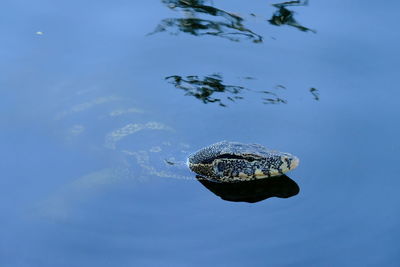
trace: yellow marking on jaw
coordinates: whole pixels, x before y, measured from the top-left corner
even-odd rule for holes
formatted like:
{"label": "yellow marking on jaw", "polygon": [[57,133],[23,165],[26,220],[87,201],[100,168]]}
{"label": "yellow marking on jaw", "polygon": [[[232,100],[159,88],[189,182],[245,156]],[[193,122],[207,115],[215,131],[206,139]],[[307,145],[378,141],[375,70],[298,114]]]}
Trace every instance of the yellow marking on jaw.
{"label": "yellow marking on jaw", "polygon": [[290,169],[291,170],[292,170],[298,166],[299,164],[299,159],[296,157],[295,156],[291,162]]}
{"label": "yellow marking on jaw", "polygon": [[242,172],[240,172],[239,175],[240,178],[247,178],[248,176],[248,175]]}
{"label": "yellow marking on jaw", "polygon": [[277,176],[282,174],[278,172],[280,171],[276,169],[270,169],[270,176]]}
{"label": "yellow marking on jaw", "polygon": [[282,162],[283,162],[281,166],[280,167],[280,168],[284,174],[285,173],[288,172],[290,169],[286,161],[286,160],[283,159]]}
{"label": "yellow marking on jaw", "polygon": [[267,175],[259,169],[256,169],[254,173],[254,176],[257,178],[263,178],[267,177]]}

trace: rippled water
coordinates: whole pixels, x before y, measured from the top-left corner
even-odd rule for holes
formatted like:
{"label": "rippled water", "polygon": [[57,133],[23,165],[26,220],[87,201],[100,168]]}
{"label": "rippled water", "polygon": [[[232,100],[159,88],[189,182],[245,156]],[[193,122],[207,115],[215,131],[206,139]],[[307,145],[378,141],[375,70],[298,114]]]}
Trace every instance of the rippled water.
{"label": "rippled water", "polygon": [[[370,3],[363,1],[309,1],[308,5],[294,2],[273,6],[271,1],[168,1],[61,2],[41,1],[5,1],[1,13],[2,41],[0,47],[1,121],[0,237],[0,266],[375,266],[398,266],[400,262],[399,200],[399,117],[397,80],[399,36],[397,26],[398,2]],[[270,148],[292,153],[300,158],[299,168],[287,174],[301,190],[289,198],[272,197],[255,203],[225,201],[197,180],[185,165],[187,156],[200,148],[221,140],[263,144]]]}

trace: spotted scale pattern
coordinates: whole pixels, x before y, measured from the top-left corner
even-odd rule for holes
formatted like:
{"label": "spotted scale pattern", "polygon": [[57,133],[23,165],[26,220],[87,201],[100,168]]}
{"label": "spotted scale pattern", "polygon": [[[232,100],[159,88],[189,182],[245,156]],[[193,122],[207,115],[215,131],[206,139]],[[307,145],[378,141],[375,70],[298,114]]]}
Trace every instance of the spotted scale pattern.
{"label": "spotted scale pattern", "polygon": [[288,153],[269,150],[261,145],[255,144],[243,144],[235,142],[231,142],[223,141],[204,148],[191,155],[188,160],[188,164],[191,170],[201,175],[214,179],[222,181],[238,181],[251,180],[276,176],[281,175],[297,167],[299,161],[298,158]]}

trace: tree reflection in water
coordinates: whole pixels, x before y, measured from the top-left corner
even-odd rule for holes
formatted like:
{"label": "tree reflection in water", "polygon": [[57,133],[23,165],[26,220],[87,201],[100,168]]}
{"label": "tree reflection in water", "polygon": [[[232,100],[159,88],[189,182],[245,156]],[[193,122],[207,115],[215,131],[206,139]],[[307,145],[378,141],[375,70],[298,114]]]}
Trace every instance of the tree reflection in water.
{"label": "tree reflection in water", "polygon": [[[275,93],[271,91],[259,91],[241,86],[233,85],[227,85],[223,83],[223,78],[221,74],[213,74],[207,76],[201,77],[194,75],[184,77],[177,75],[169,76],[165,78],[167,80],[177,88],[186,91],[185,95],[192,96],[200,100],[204,103],[217,103],[223,107],[227,106],[223,101],[227,100],[232,102],[243,99],[243,94],[245,91],[263,94],[262,100],[264,104],[286,104],[287,102],[285,99],[281,98]],[[277,85],[274,90],[282,89],[286,88],[281,85]],[[225,99],[222,99],[224,94],[226,95]],[[246,77],[247,80],[252,77]]]}
{"label": "tree reflection in water", "polygon": [[[172,10],[178,10],[182,11],[186,18],[169,18],[163,19],[157,27],[151,34],[167,31],[173,34],[178,34],[182,32],[197,36],[211,35],[220,37],[234,41],[238,41],[246,39],[256,43],[261,43],[263,39],[262,35],[257,34],[245,27],[243,23],[244,19],[239,15],[205,4],[210,1],[202,0],[162,0],[162,3]],[[280,94],[279,89],[286,89],[281,85],[277,86],[271,90],[263,91],[255,90],[239,85],[228,85],[223,83],[222,75],[218,74],[211,74],[211,75],[200,77],[196,75],[186,76],[174,75],[164,78],[177,88],[185,91],[185,95],[192,96],[200,100],[204,103],[216,103],[221,106],[227,106],[226,101],[235,102],[244,98],[244,91],[261,94],[262,103],[267,104],[286,104],[287,100],[279,96]],[[295,27],[302,31],[314,31],[299,24],[293,17],[294,12],[286,8],[289,6],[302,6],[307,5],[307,1],[296,0],[272,5],[278,9],[268,21],[273,25],[279,26],[284,25]],[[315,100],[319,100],[319,94],[318,90],[314,88],[309,89]]]}
{"label": "tree reflection in water", "polygon": [[316,31],[301,25],[294,19],[294,11],[292,11],[286,8],[288,6],[304,6],[308,4],[308,1],[292,1],[274,4],[272,5],[278,9],[273,15],[271,19],[269,20],[270,24],[277,26],[286,25],[288,25],[296,28],[300,30],[305,32],[310,31],[315,33]]}
{"label": "tree reflection in water", "polygon": [[[206,1],[196,0],[163,0],[161,1],[171,9],[179,9],[183,11],[186,17],[184,18],[171,18],[163,19],[153,32],[149,34],[167,31],[176,35],[181,32],[188,33],[195,36],[200,36],[209,35],[224,38],[233,41],[239,41],[243,39],[248,39],[255,43],[261,43],[264,38],[244,26],[242,17],[214,7],[205,4]],[[196,16],[201,14],[224,19],[221,21],[196,17]]]}
{"label": "tree reflection in water", "polygon": [[318,100],[320,99],[319,94],[319,90],[315,88],[310,88],[309,90],[312,95],[313,95],[314,99],[315,100],[319,101]]}

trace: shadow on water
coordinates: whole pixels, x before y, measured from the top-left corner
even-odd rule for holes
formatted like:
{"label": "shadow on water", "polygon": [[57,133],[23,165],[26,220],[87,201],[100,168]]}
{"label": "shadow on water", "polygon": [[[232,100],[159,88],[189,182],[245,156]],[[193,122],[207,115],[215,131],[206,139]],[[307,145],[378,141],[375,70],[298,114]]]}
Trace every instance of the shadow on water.
{"label": "shadow on water", "polygon": [[[176,35],[182,32],[197,36],[202,36],[207,35],[220,37],[236,42],[247,39],[255,43],[260,43],[264,40],[262,36],[245,27],[243,23],[244,19],[238,15],[214,7],[209,5],[205,5],[206,1],[198,0],[162,0],[163,3],[173,10],[182,10],[186,18],[169,18],[163,19],[151,34],[168,31],[167,32]],[[200,18],[201,15],[207,15],[213,18]],[[216,18],[222,19],[217,21]]]}
{"label": "shadow on water", "polygon": [[299,1],[291,1],[280,3],[274,4],[272,5],[278,9],[268,21],[273,25],[278,26],[286,25],[294,27],[300,30],[305,32],[310,31],[316,33],[316,31],[314,30],[301,25],[294,19],[294,11],[288,9],[285,7],[292,6],[304,6],[308,5],[308,1],[301,1],[297,0]]}
{"label": "shadow on water", "polygon": [[285,175],[249,181],[226,183],[214,181],[202,176],[195,176],[199,182],[209,190],[224,200],[235,202],[244,202],[255,203],[270,198],[270,197],[287,198],[297,195],[299,193],[300,189],[296,182]]}
{"label": "shadow on water", "polygon": [[[244,99],[243,92],[247,91],[248,92],[258,93],[262,95],[262,103],[267,104],[287,104],[286,100],[280,97],[275,93],[271,91],[262,91],[250,89],[243,86],[233,85],[228,85],[223,83],[223,78],[221,74],[214,74],[202,77],[194,75],[184,77],[177,75],[169,76],[164,78],[177,88],[185,91],[185,95],[197,98],[205,104],[210,103],[217,103],[223,107],[227,106],[223,101],[228,101],[233,102]],[[287,89],[282,85],[278,85],[273,89],[276,91],[282,89]],[[244,79],[254,79],[249,76]],[[226,97],[222,99],[224,93]]]}

